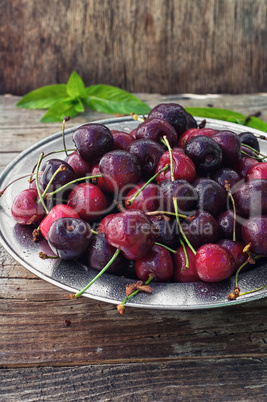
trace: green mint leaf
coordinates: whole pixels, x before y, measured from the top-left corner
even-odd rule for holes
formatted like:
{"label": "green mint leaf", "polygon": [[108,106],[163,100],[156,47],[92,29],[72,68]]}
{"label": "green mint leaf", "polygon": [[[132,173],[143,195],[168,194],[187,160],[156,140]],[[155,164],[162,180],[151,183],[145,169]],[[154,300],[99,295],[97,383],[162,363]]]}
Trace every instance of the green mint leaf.
{"label": "green mint leaf", "polygon": [[79,114],[80,113],[84,112],[84,107],[81,100],[78,98],[76,99],[75,100],[74,106],[75,112],[76,110]]}
{"label": "green mint leaf", "polygon": [[245,125],[249,127],[254,128],[260,130],[264,132],[267,132],[267,123],[253,116],[251,116],[248,121],[247,121]]}
{"label": "green mint leaf", "polygon": [[246,116],[240,113],[225,109],[213,108],[185,107],[186,111],[193,115],[198,117],[209,118],[227,121],[239,124],[244,124],[246,120]]}
{"label": "green mint leaf", "polygon": [[80,113],[80,112],[76,110],[76,106],[78,103],[77,101],[69,98],[68,98],[61,100],[53,104],[44,115],[41,120],[41,122],[47,123],[52,122],[56,122],[63,121],[64,116],[68,116],[71,118],[75,117],[76,115]]}
{"label": "green mint leaf", "polygon": [[42,87],[38,89],[32,91],[24,96],[16,105],[17,106],[22,108],[35,109],[45,109],[49,108],[56,102],[67,97],[66,84],[56,84]]}
{"label": "green mint leaf", "polygon": [[82,98],[86,97],[86,93],[84,84],[82,79],[77,72],[74,71],[71,75],[68,81],[67,86],[67,93],[70,98]]}
{"label": "green mint leaf", "polygon": [[88,108],[99,112],[115,114],[124,114],[128,115],[132,112],[138,114],[146,114],[150,112],[150,107],[138,98],[130,93],[126,91],[113,86],[100,84],[98,85],[93,85],[87,88],[86,87],[86,91],[87,97],[83,98],[83,102]]}

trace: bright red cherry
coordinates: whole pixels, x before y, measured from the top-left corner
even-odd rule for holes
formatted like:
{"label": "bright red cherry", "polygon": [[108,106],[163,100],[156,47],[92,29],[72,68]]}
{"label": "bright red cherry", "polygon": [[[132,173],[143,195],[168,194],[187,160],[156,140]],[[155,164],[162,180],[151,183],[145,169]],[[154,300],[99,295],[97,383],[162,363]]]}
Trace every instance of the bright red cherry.
{"label": "bright red cherry", "polygon": [[208,243],[200,247],[198,251],[197,251],[195,263],[197,272],[200,279],[207,282],[218,282],[228,278],[232,275],[235,269],[235,261],[230,251],[223,247],[217,244]]}
{"label": "bright red cherry", "polygon": [[[187,180],[190,184],[194,181],[196,177],[196,170],[195,166],[193,162],[187,155],[180,151],[172,150],[173,168],[174,180],[182,179]],[[156,173],[157,173],[162,169],[168,164],[170,167],[170,154],[167,150],[161,157],[157,166]],[[170,168],[169,168],[157,176],[156,180],[158,183],[164,180],[171,180],[171,172]]]}
{"label": "bright red cherry", "polygon": [[176,249],[176,254],[173,255],[174,269],[173,281],[175,282],[188,283],[201,281],[200,280],[196,270],[195,261],[195,255],[188,246],[185,246],[186,251],[188,259],[188,265],[186,268],[186,263],[187,263],[185,254],[184,250],[182,246],[181,246]]}
{"label": "bright red cherry", "polygon": [[38,198],[38,194],[36,190],[32,188],[26,189],[20,192],[15,198],[12,204],[11,211],[13,218],[19,223],[23,225],[29,225],[33,223],[37,222],[41,220],[45,214],[41,203],[37,203]]}
{"label": "bright red cherry", "polygon": [[249,169],[247,173],[246,178],[247,180],[260,179],[267,179],[267,162],[258,162],[260,163],[256,164]]}
{"label": "bright red cherry", "polygon": [[137,196],[129,206],[129,202],[138,191],[142,188],[145,183],[140,183],[129,191],[125,199],[125,205],[126,209],[138,209],[145,212],[154,211],[158,209],[159,203],[159,190],[157,185],[152,183],[148,184]]}

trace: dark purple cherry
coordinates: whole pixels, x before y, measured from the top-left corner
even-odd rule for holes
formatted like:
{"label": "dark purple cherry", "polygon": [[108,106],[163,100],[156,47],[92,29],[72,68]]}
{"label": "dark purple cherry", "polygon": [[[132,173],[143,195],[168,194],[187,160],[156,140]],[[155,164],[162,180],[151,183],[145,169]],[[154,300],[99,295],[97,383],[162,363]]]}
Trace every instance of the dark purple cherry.
{"label": "dark purple cherry", "polygon": [[242,234],[243,240],[245,244],[251,244],[250,252],[257,254],[267,254],[267,214],[262,216],[257,216],[250,218],[244,222],[242,229]]}
{"label": "dark purple cherry", "polygon": [[241,178],[235,170],[231,168],[223,167],[221,168],[211,175],[211,179],[215,181],[223,187],[225,188],[226,181],[229,184],[231,188],[235,186],[236,184],[240,183],[241,179]]}
{"label": "dark purple cherry", "polygon": [[135,133],[136,139],[148,139],[153,140],[159,143],[165,135],[169,143],[172,148],[177,144],[177,135],[176,131],[173,126],[166,121],[162,119],[158,118],[148,118],[142,123],[138,126]]}
{"label": "dark purple cherry", "polygon": [[[216,220],[218,225],[219,231],[219,237],[222,239],[233,239],[234,218],[234,214],[232,210],[226,210],[228,211],[224,211],[217,216]],[[243,219],[241,217],[237,216],[235,227],[236,238],[237,240],[241,240],[242,239],[241,232]]]}
{"label": "dark purple cherry", "polygon": [[54,253],[64,260],[76,258],[82,255],[87,249],[91,241],[91,228],[87,223],[80,219],[76,218],[71,218],[68,217],[64,218],[60,218],[53,222],[48,232],[47,236],[47,240],[49,245]]}
{"label": "dark purple cherry", "polygon": [[235,273],[241,265],[246,262],[248,258],[248,254],[242,251],[244,250],[245,244],[241,242],[235,241],[228,239],[222,239],[217,243],[221,246],[229,250],[234,258],[235,262]]}
{"label": "dark purple cherry", "polygon": [[152,140],[146,139],[140,139],[132,142],[128,148],[128,152],[137,157],[141,165],[142,173],[142,178],[147,180],[151,178],[155,174],[158,163],[161,157],[165,151],[164,147],[160,144]]}
{"label": "dark purple cherry", "polygon": [[[98,233],[93,239],[89,249],[88,259],[88,263],[89,267],[94,269],[100,272],[110,260],[115,253],[116,249],[108,243],[105,237],[105,233]],[[109,267],[106,272],[113,274],[117,274],[122,271],[122,270],[127,263],[127,261],[121,252]]]}
{"label": "dark purple cherry", "polygon": [[214,134],[213,134],[211,138],[216,141],[219,146],[221,147],[222,153],[222,165],[228,167],[233,167],[238,161],[241,157],[241,141],[238,135],[233,132],[229,131],[220,131]]}
{"label": "dark purple cherry", "polygon": [[209,213],[205,211],[197,211],[193,219],[189,222],[183,220],[182,226],[184,233],[189,241],[196,250],[203,245],[207,243],[216,243],[218,240],[218,225],[214,217]]}
{"label": "dark purple cherry", "polygon": [[186,125],[192,126],[192,118],[190,124],[188,114],[182,106],[178,104],[174,103],[163,103],[153,107],[149,114],[147,118],[159,118],[165,120],[172,125],[175,129],[179,137],[187,128],[190,128]]}
{"label": "dark purple cherry", "polygon": [[137,184],[139,182],[141,175],[141,167],[138,159],[133,155],[126,151],[120,150],[116,150],[107,153],[102,157],[99,163],[99,169],[102,174],[106,190],[112,193],[117,193],[121,191],[126,192],[129,187],[127,189],[127,185]]}
{"label": "dark purple cherry", "polygon": [[92,123],[88,123],[83,125],[76,130],[73,135],[73,140],[76,146],[78,152],[82,159],[89,163],[93,164],[97,162],[105,153],[111,151],[113,148],[114,142],[113,137],[109,128],[101,124]]}
{"label": "dark purple cherry", "polygon": [[166,215],[152,215],[148,217],[157,228],[159,232],[159,234],[157,238],[157,242],[167,246],[173,249],[175,249],[180,245],[179,238],[180,233],[176,219],[171,218]]}
{"label": "dark purple cherry", "polygon": [[240,138],[242,144],[244,144],[248,145],[258,151],[260,151],[260,149],[259,142],[257,138],[253,133],[249,132],[243,132],[239,134],[239,138]]}
{"label": "dark purple cherry", "polygon": [[221,211],[225,209],[226,204],[226,200],[227,194],[225,189],[219,184],[213,180],[208,178],[198,178],[193,184],[194,187],[198,194],[198,210],[204,210],[208,212],[214,216],[217,216]]}
{"label": "dark purple cherry", "polygon": [[263,215],[267,214],[267,180],[263,179],[255,179],[245,183],[236,190],[233,195],[235,202],[236,208],[239,214],[244,217],[248,217],[258,215]]}
{"label": "dark purple cherry", "polygon": [[245,178],[247,174],[247,173],[251,167],[259,163],[259,161],[253,158],[242,156],[239,161],[235,164],[234,169],[236,172],[241,178]]}
{"label": "dark purple cherry", "polygon": [[177,197],[177,202],[179,213],[183,213],[193,211],[197,205],[198,199],[198,194],[195,188],[189,183],[185,180],[178,180],[170,181],[167,180],[160,182],[159,189],[160,203],[159,210],[174,212],[174,208],[173,197]]}
{"label": "dark purple cherry", "polygon": [[189,139],[185,146],[185,152],[194,163],[198,171],[205,173],[209,172],[213,172],[217,170],[220,166],[222,162],[222,151],[219,145],[212,138],[202,135],[198,135],[200,136],[195,136]]}
{"label": "dark purple cherry", "polygon": [[119,149],[127,151],[129,145],[136,139],[129,133],[117,130],[111,130],[112,135],[114,140],[113,150]]}

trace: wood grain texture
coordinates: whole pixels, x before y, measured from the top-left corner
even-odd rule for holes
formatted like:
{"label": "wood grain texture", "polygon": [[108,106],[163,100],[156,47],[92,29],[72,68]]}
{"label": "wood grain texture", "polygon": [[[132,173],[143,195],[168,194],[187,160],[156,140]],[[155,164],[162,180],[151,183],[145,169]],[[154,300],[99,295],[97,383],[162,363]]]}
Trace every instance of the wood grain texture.
{"label": "wood grain texture", "polygon": [[1,0],[0,49],[1,68],[0,75],[0,93],[23,94],[44,85],[66,82],[70,74],[74,70],[81,74],[87,86],[92,84],[101,83],[115,85],[133,92],[158,92],[168,94],[188,92],[201,93],[243,93],[262,92],[267,90],[266,66],[267,60],[267,31],[266,27],[267,3],[262,0],[144,0],[140,1],[122,0],[82,1],[48,0],[44,3],[24,0]]}

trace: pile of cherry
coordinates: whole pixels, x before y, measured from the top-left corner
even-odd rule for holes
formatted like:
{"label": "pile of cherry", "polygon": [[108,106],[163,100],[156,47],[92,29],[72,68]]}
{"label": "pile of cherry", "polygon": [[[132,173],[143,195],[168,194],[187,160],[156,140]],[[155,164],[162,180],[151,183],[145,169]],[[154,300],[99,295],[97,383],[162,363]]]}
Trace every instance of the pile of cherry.
{"label": "pile of cherry", "polygon": [[[33,237],[36,241],[40,232],[51,248],[51,256],[41,254],[41,258],[79,259],[95,270],[136,279],[137,283],[129,294],[141,290],[150,291],[148,284],[151,280],[162,282],[216,282],[224,280],[237,273],[240,268],[253,266],[258,258],[267,256],[267,163],[260,152],[258,138],[248,131],[238,135],[231,131],[219,131],[205,127],[205,121],[198,127],[196,121],[181,105],[171,103],[155,106],[132,133],[111,130],[102,124],[84,124],[75,131],[72,138],[76,149],[66,151],[66,160],[41,155],[30,181],[30,186],[15,197],[11,211],[15,220],[22,225],[34,225]],[[231,299],[239,296],[239,289],[235,289]]]}

